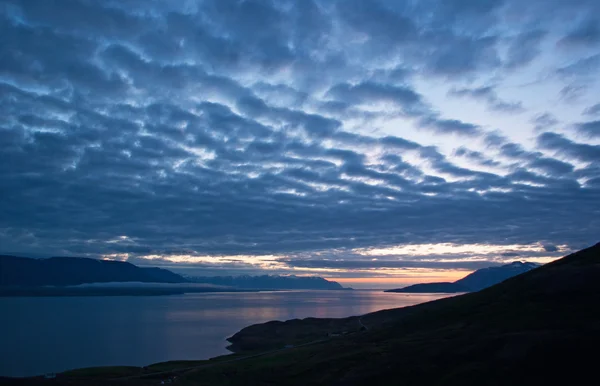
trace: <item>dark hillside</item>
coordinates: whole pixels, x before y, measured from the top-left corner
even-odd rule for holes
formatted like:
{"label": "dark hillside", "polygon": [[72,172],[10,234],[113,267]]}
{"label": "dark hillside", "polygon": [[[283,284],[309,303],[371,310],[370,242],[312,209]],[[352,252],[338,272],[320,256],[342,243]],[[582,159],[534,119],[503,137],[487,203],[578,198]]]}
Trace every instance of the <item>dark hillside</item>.
{"label": "dark hillside", "polygon": [[53,257],[46,259],[36,259],[4,255],[0,255],[0,286],[8,286],[31,287],[52,285],[57,286],[77,285],[86,283],[131,282],[178,283],[187,282],[183,277],[167,270],[158,268],[142,268],[127,262],[71,257]]}

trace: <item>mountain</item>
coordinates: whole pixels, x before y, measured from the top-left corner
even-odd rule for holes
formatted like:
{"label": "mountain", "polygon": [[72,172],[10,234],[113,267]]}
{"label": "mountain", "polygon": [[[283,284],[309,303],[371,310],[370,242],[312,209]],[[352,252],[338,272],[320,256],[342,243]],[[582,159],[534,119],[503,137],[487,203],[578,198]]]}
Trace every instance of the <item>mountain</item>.
{"label": "mountain", "polygon": [[167,270],[158,268],[142,268],[126,262],[73,257],[53,257],[45,259],[37,259],[3,255],[0,255],[0,287],[14,286],[25,287],[50,286],[68,286],[89,283],[124,282],[182,283],[187,282],[183,277]]}
{"label": "mountain", "polygon": [[463,286],[455,282],[435,282],[433,283],[427,283],[417,284],[398,289],[393,289],[383,291],[385,292],[412,293],[452,293],[471,292],[470,288]]}
{"label": "mountain", "polygon": [[339,290],[344,289],[340,284],[334,281],[330,281],[320,277],[310,277],[288,276],[271,275],[253,276],[245,275],[243,276],[226,276],[204,277],[189,277],[188,280],[197,283],[202,283],[225,286],[242,289],[303,289],[326,290]]}
{"label": "mountain", "polygon": [[528,262],[515,262],[497,267],[484,268],[476,271],[459,280],[454,283],[466,288],[468,288],[472,291],[478,291],[501,282],[509,278],[542,266],[539,264]]}
{"label": "mountain", "polygon": [[455,282],[449,282],[427,283],[412,285],[404,288],[387,290],[384,292],[413,293],[449,293],[474,292],[491,286],[501,282],[509,278],[531,270],[540,266],[539,264],[526,262],[514,262],[505,265],[480,269]]}

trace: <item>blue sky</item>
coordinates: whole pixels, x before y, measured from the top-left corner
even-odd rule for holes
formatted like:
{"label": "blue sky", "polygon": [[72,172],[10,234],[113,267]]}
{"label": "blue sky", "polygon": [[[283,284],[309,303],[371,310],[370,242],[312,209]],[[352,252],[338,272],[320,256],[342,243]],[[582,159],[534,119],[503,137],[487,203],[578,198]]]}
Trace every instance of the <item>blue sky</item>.
{"label": "blue sky", "polygon": [[65,255],[113,258],[201,274],[272,273],[316,274],[343,279],[370,278],[404,281],[454,276],[480,267],[520,259],[547,261],[598,241],[600,222],[600,2],[592,0],[567,0],[281,1],[164,1],[4,0],[0,6],[0,233],[1,252],[37,256]]}

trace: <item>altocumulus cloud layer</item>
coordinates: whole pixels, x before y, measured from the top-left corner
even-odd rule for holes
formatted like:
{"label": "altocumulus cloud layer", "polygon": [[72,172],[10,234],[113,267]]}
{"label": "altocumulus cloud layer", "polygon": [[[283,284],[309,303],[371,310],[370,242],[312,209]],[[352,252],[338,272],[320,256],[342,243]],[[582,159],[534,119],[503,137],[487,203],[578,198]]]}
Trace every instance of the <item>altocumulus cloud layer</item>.
{"label": "altocumulus cloud layer", "polygon": [[[4,0],[0,6],[0,241],[3,251],[45,255],[95,255],[212,267],[320,270],[335,272],[445,267],[478,268],[477,257],[491,262],[530,256],[551,256],[595,242],[600,228],[600,84],[600,3],[596,1],[531,0],[317,1],[164,1]],[[406,245],[426,245],[418,255]]]}

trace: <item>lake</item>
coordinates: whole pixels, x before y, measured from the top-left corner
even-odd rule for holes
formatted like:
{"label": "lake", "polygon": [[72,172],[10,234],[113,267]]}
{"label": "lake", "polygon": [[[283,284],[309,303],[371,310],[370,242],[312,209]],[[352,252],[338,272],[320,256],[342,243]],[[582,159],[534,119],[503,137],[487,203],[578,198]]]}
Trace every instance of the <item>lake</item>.
{"label": "lake", "polygon": [[225,339],[246,326],[267,321],[311,317],[345,317],[390,308],[402,307],[445,297],[439,294],[405,294],[358,290],[354,291],[301,291],[226,293],[201,293],[171,296],[126,297],[62,297],[0,298],[0,376],[27,376],[93,366],[126,365],[142,366],[157,362],[180,359],[204,359],[228,353]]}

